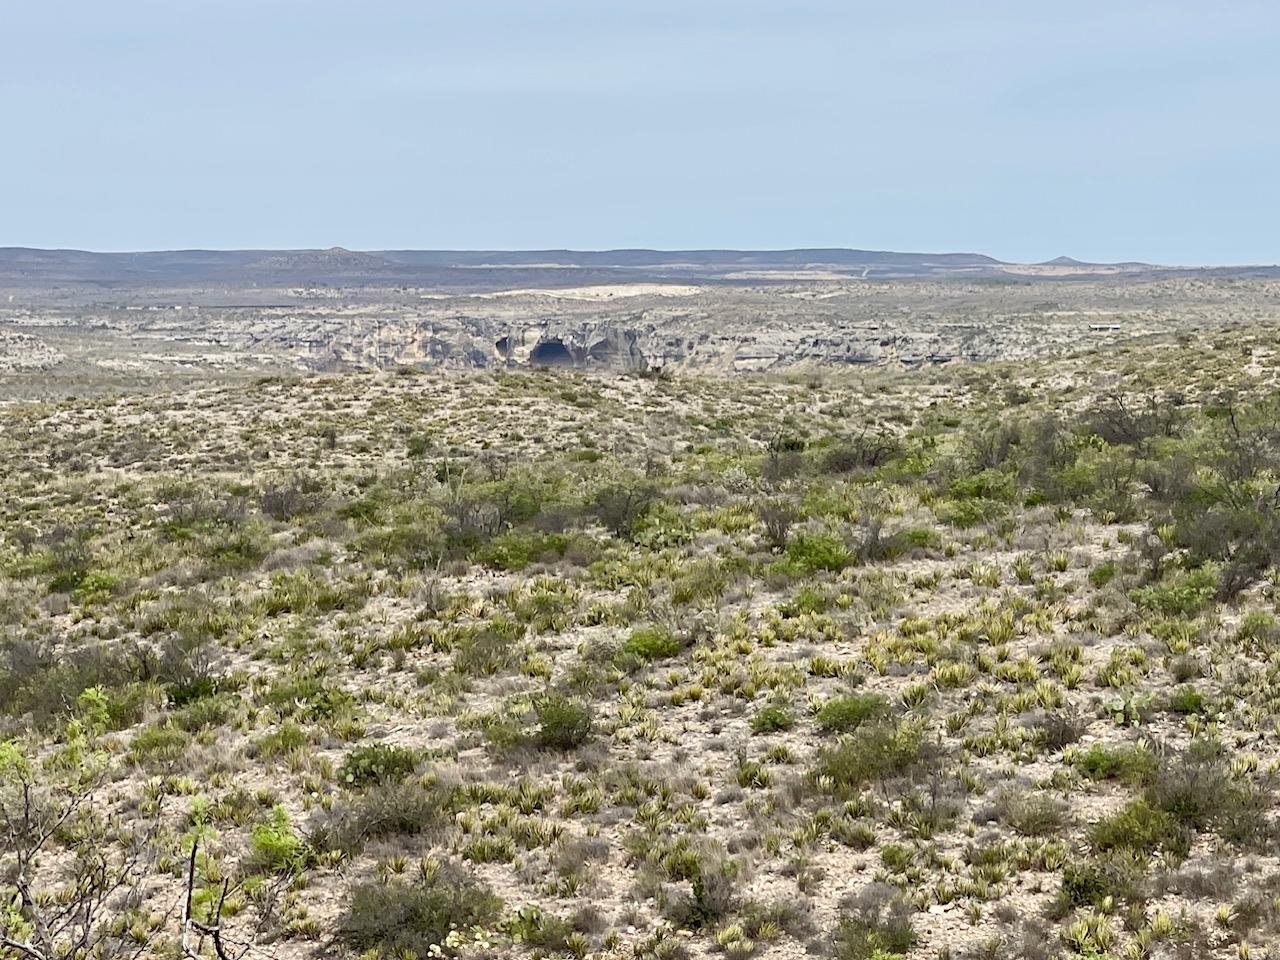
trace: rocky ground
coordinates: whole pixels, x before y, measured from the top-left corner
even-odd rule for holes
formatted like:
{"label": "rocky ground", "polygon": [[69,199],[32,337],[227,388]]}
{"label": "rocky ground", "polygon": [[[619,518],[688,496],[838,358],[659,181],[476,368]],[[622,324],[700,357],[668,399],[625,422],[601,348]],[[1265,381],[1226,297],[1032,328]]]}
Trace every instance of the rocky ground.
{"label": "rocky ground", "polygon": [[[194,302],[189,294],[175,294],[169,303],[110,301],[69,306],[37,298],[0,307],[0,330],[56,345],[39,362],[54,378],[126,365],[138,376],[208,371],[211,375],[272,365],[319,371],[408,368],[482,369],[557,366],[612,372],[661,369],[702,374],[868,367],[906,368],[1043,357],[1170,333],[1192,332],[1230,324],[1274,323],[1280,310],[1280,280],[1195,275],[1165,278],[856,281],[848,279],[756,286],[654,282],[453,294],[406,288],[356,291],[288,289],[221,293],[222,305]],[[19,347],[0,345],[0,359],[28,355]]]}

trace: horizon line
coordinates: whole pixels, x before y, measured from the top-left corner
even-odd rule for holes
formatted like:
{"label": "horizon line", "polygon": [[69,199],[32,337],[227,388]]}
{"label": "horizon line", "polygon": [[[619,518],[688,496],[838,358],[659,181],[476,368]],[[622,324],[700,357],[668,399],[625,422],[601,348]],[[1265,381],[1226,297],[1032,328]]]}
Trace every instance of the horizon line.
{"label": "horizon line", "polygon": [[552,253],[589,254],[625,253],[681,254],[690,253],[730,253],[757,254],[811,252],[898,254],[914,256],[961,256],[984,257],[1002,265],[1019,266],[1048,266],[1056,263],[1106,267],[1133,266],[1169,269],[1219,269],[1277,267],[1280,262],[1263,260],[1220,262],[1159,262],[1136,259],[1112,260],[1090,260],[1063,254],[1044,260],[1009,260],[975,250],[920,250],[841,246],[799,246],[753,247],[713,246],[679,247],[628,246],[591,247],[554,246],[536,247],[424,247],[402,246],[379,247],[313,246],[186,246],[139,248],[97,248],[70,246],[33,246],[21,244],[0,245],[0,252],[29,251],[44,253],[74,253],[94,255],[134,255],[200,253],[230,254],[237,253],[348,253],[372,255],[386,253],[430,253],[449,254],[509,253],[514,254]]}

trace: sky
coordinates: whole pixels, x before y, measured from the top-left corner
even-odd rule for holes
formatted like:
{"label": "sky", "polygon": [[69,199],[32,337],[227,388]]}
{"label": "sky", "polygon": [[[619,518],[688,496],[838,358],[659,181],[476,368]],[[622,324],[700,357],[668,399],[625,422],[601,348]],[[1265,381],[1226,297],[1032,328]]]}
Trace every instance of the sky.
{"label": "sky", "polygon": [[0,244],[109,250],[193,248],[530,249],[842,247],[982,253],[1027,263],[1064,255],[1095,261],[1141,260],[1169,264],[1280,263],[1280,5],[1271,0],[1087,0],[1058,3],[927,0],[210,0],[0,0]]}

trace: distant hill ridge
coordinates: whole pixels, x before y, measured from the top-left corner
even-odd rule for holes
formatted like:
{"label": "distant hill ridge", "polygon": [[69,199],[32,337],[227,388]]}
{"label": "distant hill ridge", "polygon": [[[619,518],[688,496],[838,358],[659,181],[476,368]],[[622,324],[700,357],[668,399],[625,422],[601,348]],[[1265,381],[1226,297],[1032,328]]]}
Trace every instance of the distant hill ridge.
{"label": "distant hill ridge", "polygon": [[1062,256],[1042,264],[1012,264],[976,252],[927,253],[828,248],[769,250],[702,249],[698,250],[621,249],[596,251],[558,250],[389,250],[355,251],[339,247],[303,250],[194,250],[107,252],[0,247],[0,289],[35,291],[46,289],[100,291],[221,289],[283,290],[304,287],[401,287],[467,291],[524,287],[646,281],[684,283],[772,283],[827,277],[876,280],[947,277],[1031,282],[1038,277],[1054,279],[1203,272],[1276,275],[1275,268],[1221,268],[1211,271],[1161,267],[1138,263],[1092,264]]}

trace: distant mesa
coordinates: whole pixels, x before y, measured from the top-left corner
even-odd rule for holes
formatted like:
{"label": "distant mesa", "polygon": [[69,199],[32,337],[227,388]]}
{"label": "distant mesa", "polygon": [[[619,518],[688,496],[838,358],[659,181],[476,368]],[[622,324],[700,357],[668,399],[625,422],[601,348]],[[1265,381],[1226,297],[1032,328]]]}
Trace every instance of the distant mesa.
{"label": "distant mesa", "polygon": [[975,253],[920,253],[831,248],[768,250],[703,249],[699,250],[398,250],[358,251],[335,245],[321,250],[190,250],[104,253],[74,250],[0,248],[0,289],[35,292],[59,289],[59,295],[96,303],[128,298],[133,292],[153,290],[186,291],[206,302],[223,302],[246,289],[278,300],[297,297],[289,292],[321,288],[366,289],[408,288],[456,294],[558,288],[593,290],[615,285],[659,284],[685,288],[703,285],[750,285],[926,279],[1050,281],[1094,277],[1187,275],[1277,276],[1280,267],[1178,268],[1132,263],[1092,264],[1064,255],[1040,264],[1013,264]]}
{"label": "distant mesa", "polygon": [[385,271],[395,266],[385,259],[374,254],[353,251],[340,247],[333,247],[325,250],[307,251],[285,251],[264,257],[247,265],[245,269],[259,271],[303,272],[310,275],[325,269],[343,273],[353,271]]}

